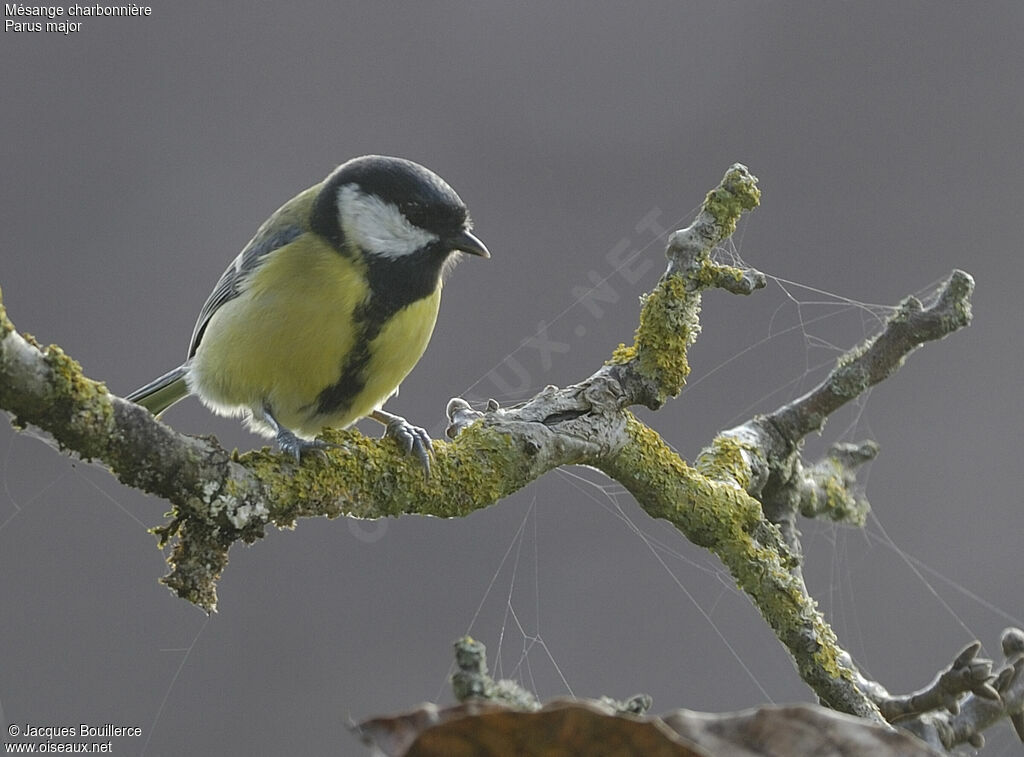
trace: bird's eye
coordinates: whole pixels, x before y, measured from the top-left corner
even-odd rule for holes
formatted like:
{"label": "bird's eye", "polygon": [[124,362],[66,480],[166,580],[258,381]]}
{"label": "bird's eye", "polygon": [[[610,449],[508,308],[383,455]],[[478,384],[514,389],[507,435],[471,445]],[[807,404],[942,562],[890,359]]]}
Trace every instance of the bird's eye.
{"label": "bird's eye", "polygon": [[409,203],[400,209],[409,222],[418,227],[423,228],[428,225],[430,214],[428,210],[424,205],[417,203]]}

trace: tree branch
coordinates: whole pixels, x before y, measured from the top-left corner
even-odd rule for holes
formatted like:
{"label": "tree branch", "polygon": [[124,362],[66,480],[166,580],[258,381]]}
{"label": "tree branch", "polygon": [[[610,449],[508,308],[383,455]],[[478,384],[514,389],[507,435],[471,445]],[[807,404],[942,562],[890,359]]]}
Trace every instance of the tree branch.
{"label": "tree branch", "polygon": [[940,673],[930,685],[908,696],[892,696],[876,683],[867,684],[889,720],[914,733],[933,747],[948,750],[966,743],[978,750],[984,746],[982,731],[1005,718],[1009,719],[1020,741],[1024,743],[1024,630],[1009,627],[1002,634],[1001,645],[1005,663],[996,674],[992,674],[992,661],[976,657],[981,644],[974,642],[961,651],[950,666]]}
{"label": "tree branch", "polygon": [[[627,409],[635,404],[657,409],[681,390],[690,371],[686,354],[700,332],[699,316],[703,291],[714,288],[747,295],[766,285],[763,273],[713,263],[710,252],[734,231],[739,216],[759,203],[756,178],[737,163],[707,196],[693,224],[669,237],[667,270],[644,300],[632,345],[619,345],[608,362],[586,379],[566,388],[548,387],[519,407],[504,409],[493,401],[482,411],[457,398],[448,405],[450,442],[437,442],[432,476],[427,481],[390,439],[370,440],[355,431],[330,431],[326,437],[346,447],[302,462],[265,450],[230,454],[213,439],[183,436],[81,374],[80,367],[56,346],[44,348],[15,330],[0,303],[0,406],[15,415],[15,425],[33,425],[51,435],[60,449],[103,463],[124,483],[168,500],[173,506],[171,521],[155,529],[162,545],[174,540],[165,583],[179,595],[212,612],[216,606],[216,583],[234,541],[254,542],[268,525],[292,528],[298,518],[319,516],[373,518],[412,513],[456,518],[494,503],[559,465],[590,464],[624,485],[651,516],[668,520],[693,541],[718,555],[788,649],[802,677],[829,707],[880,722],[910,712],[861,675],[819,612],[803,581],[797,514],[862,524],[868,506],[854,479],[857,466],[878,454],[874,442],[835,447],[824,460],[806,464],[799,455],[803,436],[821,428],[830,413],[891,374],[924,342],[943,337],[970,323],[971,276],[957,270],[928,306],[911,297],[903,301],[880,333],[844,355],[825,381],[797,400],[717,436],[690,467]],[[1020,658],[1003,675],[1001,693],[1018,691]],[[918,695],[914,707],[936,697]]]}

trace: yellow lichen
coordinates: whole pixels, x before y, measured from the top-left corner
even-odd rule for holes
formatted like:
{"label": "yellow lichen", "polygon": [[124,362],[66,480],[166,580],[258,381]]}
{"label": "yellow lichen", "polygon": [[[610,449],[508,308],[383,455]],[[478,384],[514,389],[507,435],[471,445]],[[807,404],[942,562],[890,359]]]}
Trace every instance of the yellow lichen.
{"label": "yellow lichen", "polygon": [[798,575],[791,571],[798,559],[788,551],[778,527],[765,519],[759,502],[728,479],[746,479],[743,444],[731,438],[717,438],[710,455],[728,476],[722,481],[713,480],[701,471],[690,467],[664,443],[659,435],[634,417],[627,414],[627,432],[630,440],[617,459],[605,465],[608,473],[627,486],[651,517],[666,518],[696,544],[705,546],[721,558],[739,585],[751,597],[779,638],[792,649],[806,648],[806,640],[813,640],[814,646],[807,655],[796,654],[798,666],[811,677],[823,670],[832,680],[851,677],[852,671],[842,664],[837,639],[805,590]]}
{"label": "yellow lichen", "polygon": [[51,407],[49,412],[54,415],[53,427],[62,428],[57,438],[61,444],[76,450],[85,460],[101,456],[109,440],[108,435],[113,426],[113,408],[108,391],[103,383],[92,380],[84,376],[80,365],[56,345],[51,345],[43,351],[44,360],[50,370]]}
{"label": "yellow lichen", "polygon": [[481,424],[468,427],[455,442],[435,441],[431,475],[427,479],[419,462],[414,456],[406,455],[392,439],[370,439],[355,431],[332,431],[325,435],[328,440],[343,445],[345,449],[327,450],[325,460],[306,458],[293,470],[282,466],[283,456],[268,450],[247,453],[239,457],[266,486],[268,500],[275,503],[270,518],[279,527],[293,527],[296,518],[312,515],[368,517],[384,517],[418,513],[440,517],[459,517],[499,500],[527,480],[522,455],[517,453],[511,438]]}
{"label": "yellow lichen", "polygon": [[635,344],[627,346],[621,342],[613,351],[611,358],[605,364],[609,364],[623,365],[635,359],[637,350]]}
{"label": "yellow lichen", "polygon": [[632,347],[620,346],[613,355],[613,362],[634,357],[638,358],[640,372],[655,383],[664,396],[675,396],[682,390],[690,370],[686,356],[687,350],[699,332],[699,300],[694,293],[688,291],[684,278],[680,273],[664,276],[645,301]]}
{"label": "yellow lichen", "polygon": [[647,510],[650,515],[667,519],[683,531],[694,543],[712,548],[736,539],[738,535],[753,527],[762,517],[760,504],[744,492],[730,485],[712,480],[688,465],[668,447],[659,434],[628,413],[626,429],[631,441],[623,451],[620,465],[633,471],[632,476],[639,470],[644,489],[648,491],[676,491],[677,495],[667,500],[643,496],[645,492],[637,492],[638,500],[648,503]]}
{"label": "yellow lichen", "polygon": [[746,447],[733,437],[719,435],[715,437],[709,450],[698,459],[698,465],[702,473],[714,480],[733,482],[745,491],[749,487],[751,475],[750,464],[747,456],[756,453],[756,448]]}
{"label": "yellow lichen", "polygon": [[733,167],[726,174],[721,184],[707,194],[702,209],[713,216],[716,226],[721,230],[720,239],[724,239],[735,232],[737,222],[743,211],[753,209],[759,205],[761,192],[756,185],[756,179],[738,167]]}
{"label": "yellow lichen", "polygon": [[2,289],[0,289],[0,339],[5,337],[14,330],[13,323],[8,319],[5,306],[3,304]]}

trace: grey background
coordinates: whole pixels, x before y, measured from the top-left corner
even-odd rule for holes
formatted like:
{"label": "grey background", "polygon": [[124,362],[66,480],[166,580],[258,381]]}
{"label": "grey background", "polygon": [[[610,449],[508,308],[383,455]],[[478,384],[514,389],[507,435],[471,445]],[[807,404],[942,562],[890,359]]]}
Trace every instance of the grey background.
{"label": "grey background", "polygon": [[[467,201],[494,259],[463,262],[450,279],[432,346],[391,407],[438,433],[448,397],[501,398],[584,377],[633,331],[638,295],[655,283],[663,244],[635,225],[657,209],[662,226],[681,225],[730,163],[742,160],[762,179],[763,204],[736,235],[740,255],[767,273],[869,303],[892,304],[962,266],[978,279],[973,327],[918,353],[862,407],[834,419],[813,449],[839,438],[874,437],[883,451],[865,476],[878,519],[864,531],[807,525],[809,582],[843,641],[866,669],[900,692],[922,685],[965,641],[979,637],[995,655],[999,630],[1021,615],[1021,254],[1022,5],[1006,3],[595,3],[225,4],[156,1],[150,19],[86,19],[76,35],[5,33],[0,41],[3,90],[0,112],[0,279],[8,312],[18,327],[63,347],[115,392],[124,393],[180,361],[197,312],[217,276],[270,211],[348,157],[371,151],[408,156],[441,172]],[[360,753],[345,722],[448,696],[449,642],[469,629],[542,696],[581,695],[652,693],[656,709],[719,710],[811,698],[777,643],[715,563],[592,473],[553,475],[487,510],[455,523],[411,517],[376,525],[315,521],[232,552],[218,614],[210,620],[156,584],[164,563],[145,527],[159,524],[165,505],[2,425],[0,439],[0,717],[6,724],[139,726],[142,738],[113,740],[116,754],[203,754]],[[792,397],[819,375],[804,370],[834,357],[873,326],[867,311],[811,304],[828,298],[789,286],[801,309],[775,284],[753,297],[708,296],[691,388],[649,421],[688,458],[717,430]],[[166,415],[172,426],[248,449],[261,441],[189,400]],[[633,283],[606,258],[623,241],[653,264]],[[618,296],[597,318],[572,292],[590,285],[591,271]],[[672,552],[653,551],[617,517],[616,506]],[[543,323],[563,353],[520,347]],[[1017,754],[1004,724],[993,736],[992,754]],[[885,546],[886,534],[920,564]]]}

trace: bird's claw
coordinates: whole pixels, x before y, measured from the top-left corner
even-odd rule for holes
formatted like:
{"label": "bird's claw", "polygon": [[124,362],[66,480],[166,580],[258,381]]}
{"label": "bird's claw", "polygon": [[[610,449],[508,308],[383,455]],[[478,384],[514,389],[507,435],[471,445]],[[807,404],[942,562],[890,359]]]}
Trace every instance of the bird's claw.
{"label": "bird's claw", "polygon": [[403,418],[395,416],[386,423],[385,436],[395,439],[405,454],[415,454],[425,470],[425,475],[429,480],[430,470],[430,458],[433,452],[432,441],[430,437],[424,429],[411,424]]}
{"label": "bird's claw", "polygon": [[317,438],[311,440],[303,439],[279,423],[271,410],[269,404],[264,404],[258,417],[269,425],[275,433],[275,439],[280,451],[293,457],[297,463],[301,463],[302,454],[311,453],[315,454],[323,460],[327,459],[325,449],[348,449],[343,445],[330,442]]}
{"label": "bird's claw", "polygon": [[311,453],[323,460],[327,460],[326,449],[344,448],[343,445],[330,442],[317,438],[310,440],[300,438],[290,431],[282,430],[277,433],[276,438],[279,449],[284,453],[293,457],[297,463],[301,463],[301,459],[304,454]]}

